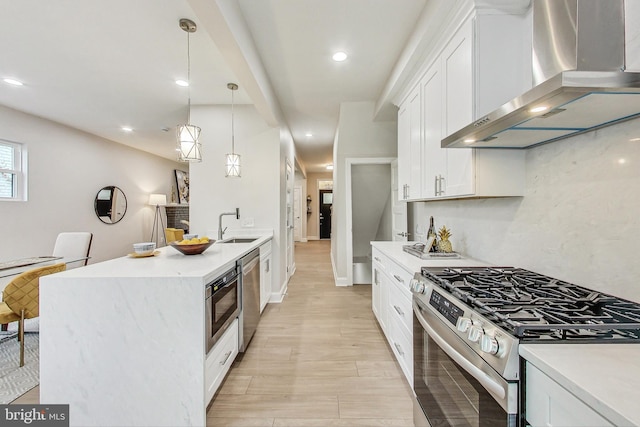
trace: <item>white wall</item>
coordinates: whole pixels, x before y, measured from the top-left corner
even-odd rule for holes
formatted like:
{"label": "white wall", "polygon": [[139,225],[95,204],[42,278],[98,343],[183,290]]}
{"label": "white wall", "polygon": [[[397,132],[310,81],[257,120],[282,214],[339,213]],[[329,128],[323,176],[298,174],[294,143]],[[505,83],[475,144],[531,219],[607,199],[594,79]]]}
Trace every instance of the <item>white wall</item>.
{"label": "white wall", "polygon": [[545,145],[529,149],[526,155],[526,190],[524,198],[516,198],[425,202],[412,204],[413,232],[418,225],[424,231],[430,215],[434,216],[437,229],[444,225],[451,229],[454,250],[496,265],[513,265],[640,302],[640,263],[637,259],[640,239],[640,141],[629,141],[640,136],[640,119],[632,121]]}
{"label": "white wall", "polygon": [[[270,230],[274,231],[273,248],[273,292],[281,292],[283,279],[286,245],[281,232],[283,217],[282,210],[282,181],[284,174],[281,149],[281,129],[269,127],[251,105],[234,106],[235,136],[235,152],[241,155],[241,178],[225,178],[225,154],[231,152],[231,109],[229,105],[192,107],[191,122],[201,127],[202,152],[203,162],[191,164],[190,232],[217,237],[219,214],[240,209],[240,221],[229,215],[223,218],[223,228],[240,229],[244,232]],[[243,227],[243,223],[251,218],[253,227]]]}
{"label": "white wall", "polygon": [[331,253],[335,279],[338,285],[348,283],[348,271],[351,267],[351,260],[346,259],[347,236],[351,233],[346,228],[346,204],[351,202],[346,200],[345,177],[346,159],[353,158],[397,157],[397,126],[395,122],[387,121],[373,121],[374,107],[374,102],[347,102],[341,104],[338,127],[334,143],[334,167],[333,176],[334,184],[333,195],[332,230],[332,242]]}
{"label": "white wall", "polygon": [[[29,168],[29,199],[25,202],[0,201],[0,216],[2,223],[2,243],[0,247],[0,260],[5,260],[51,254],[57,234],[64,231],[88,231],[94,233],[90,264],[132,253],[132,242],[149,241],[155,209],[147,205],[149,193],[165,193],[169,200],[174,179],[174,168],[184,169],[185,165],[118,144],[72,128],[7,108],[0,106],[0,138],[27,144]],[[117,224],[109,225],[102,223],[96,216],[94,210],[94,200],[99,188],[113,184],[122,189],[127,197],[128,207],[124,218]]]}

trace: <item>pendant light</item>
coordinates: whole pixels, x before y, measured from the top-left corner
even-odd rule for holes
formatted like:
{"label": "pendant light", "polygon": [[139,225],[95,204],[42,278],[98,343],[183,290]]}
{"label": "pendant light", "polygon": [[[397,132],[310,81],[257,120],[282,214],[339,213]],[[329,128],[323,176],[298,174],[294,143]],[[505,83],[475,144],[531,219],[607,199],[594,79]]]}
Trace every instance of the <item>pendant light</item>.
{"label": "pendant light", "polygon": [[201,144],[199,140],[201,129],[200,127],[190,124],[190,38],[190,34],[197,30],[196,24],[191,20],[183,18],[179,22],[180,28],[187,33],[187,46],[188,68],[187,80],[188,92],[188,105],[187,124],[177,125],[177,142],[178,160],[185,162],[202,162],[201,151]]}
{"label": "pendant light", "polygon": [[234,153],[235,146],[234,129],[234,91],[238,90],[238,85],[234,83],[228,83],[227,86],[231,91],[232,96],[231,113],[231,137],[232,149],[230,154],[226,154],[226,177],[240,177],[240,155]]}

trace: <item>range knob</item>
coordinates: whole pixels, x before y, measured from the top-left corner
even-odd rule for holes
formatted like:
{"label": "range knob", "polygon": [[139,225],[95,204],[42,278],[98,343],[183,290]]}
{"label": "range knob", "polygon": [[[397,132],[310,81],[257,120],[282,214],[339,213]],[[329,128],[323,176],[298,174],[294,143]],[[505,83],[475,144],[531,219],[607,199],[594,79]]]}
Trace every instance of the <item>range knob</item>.
{"label": "range knob", "polygon": [[457,330],[463,333],[467,331],[472,324],[472,320],[466,317],[460,317],[457,319],[456,326]]}
{"label": "range knob", "polygon": [[470,341],[474,342],[478,342],[483,334],[483,330],[481,326],[474,325],[469,329],[468,338]]}
{"label": "range knob", "polygon": [[424,294],[426,293],[426,289],[424,284],[418,280],[416,279],[412,279],[410,283],[410,288],[413,292],[418,293]]}
{"label": "range knob", "polygon": [[494,337],[487,334],[483,334],[480,343],[480,348],[483,352],[491,354],[497,354],[500,349],[498,340]]}

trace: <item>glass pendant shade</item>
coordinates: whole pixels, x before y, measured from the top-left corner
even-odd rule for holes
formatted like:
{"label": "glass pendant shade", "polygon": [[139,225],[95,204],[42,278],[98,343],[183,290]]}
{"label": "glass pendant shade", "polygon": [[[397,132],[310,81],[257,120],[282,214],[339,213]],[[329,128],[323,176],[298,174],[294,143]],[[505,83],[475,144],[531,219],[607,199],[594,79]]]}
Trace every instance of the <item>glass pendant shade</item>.
{"label": "glass pendant shade", "polygon": [[194,125],[186,124],[186,125],[177,125],[177,132],[178,144],[177,148],[179,160],[187,162],[202,162],[201,148],[201,144],[199,140],[201,129],[200,127]]}
{"label": "glass pendant shade", "polygon": [[236,154],[226,154],[226,177],[241,177],[240,170],[240,155]]}

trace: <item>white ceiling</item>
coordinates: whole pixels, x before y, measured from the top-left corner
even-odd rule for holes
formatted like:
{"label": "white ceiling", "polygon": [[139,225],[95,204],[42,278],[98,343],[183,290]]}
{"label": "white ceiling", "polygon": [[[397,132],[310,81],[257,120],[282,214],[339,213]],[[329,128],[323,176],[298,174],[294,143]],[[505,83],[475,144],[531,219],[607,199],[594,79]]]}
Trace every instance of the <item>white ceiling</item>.
{"label": "white ceiling", "polygon": [[[269,123],[269,116],[288,125],[294,138],[299,159],[309,171],[321,170],[331,159],[340,103],[346,101],[379,101],[397,60],[415,27],[426,0],[60,0],[3,1],[0,25],[0,79],[11,77],[25,82],[23,87],[14,87],[0,82],[0,104],[71,126],[96,135],[175,160],[175,125],[186,121],[188,89],[177,86],[174,80],[187,77],[187,34],[178,27],[179,18],[190,18],[198,24],[198,30],[191,35],[191,104],[229,104],[232,96],[226,86],[228,82],[238,82],[241,88],[235,95],[235,103],[253,103]],[[350,56],[345,62],[335,63],[329,58],[336,50],[345,50]],[[135,130],[129,134],[120,129],[128,125]]]}

